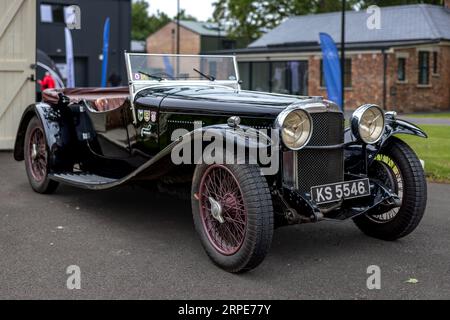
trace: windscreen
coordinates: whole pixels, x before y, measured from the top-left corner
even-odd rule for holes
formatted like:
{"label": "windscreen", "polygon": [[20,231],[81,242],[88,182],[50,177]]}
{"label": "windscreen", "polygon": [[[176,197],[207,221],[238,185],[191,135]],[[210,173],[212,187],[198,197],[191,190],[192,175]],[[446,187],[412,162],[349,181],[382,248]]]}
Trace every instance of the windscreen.
{"label": "windscreen", "polygon": [[135,54],[129,54],[129,71],[132,82],[147,81],[178,80],[237,81],[237,73],[236,71],[234,57],[214,56],[195,56],[173,55],[157,55]]}

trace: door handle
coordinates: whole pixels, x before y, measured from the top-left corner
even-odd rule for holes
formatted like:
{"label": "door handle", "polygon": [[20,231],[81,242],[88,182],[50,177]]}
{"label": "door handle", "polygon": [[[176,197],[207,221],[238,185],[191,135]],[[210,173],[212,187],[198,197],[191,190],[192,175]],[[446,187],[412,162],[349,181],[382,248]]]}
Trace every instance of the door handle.
{"label": "door handle", "polygon": [[151,137],[153,135],[152,132],[152,127],[150,124],[150,126],[146,128],[142,128],[141,133],[141,137]]}
{"label": "door handle", "polygon": [[31,75],[27,78],[27,79],[32,82],[36,82],[35,75],[33,74]]}

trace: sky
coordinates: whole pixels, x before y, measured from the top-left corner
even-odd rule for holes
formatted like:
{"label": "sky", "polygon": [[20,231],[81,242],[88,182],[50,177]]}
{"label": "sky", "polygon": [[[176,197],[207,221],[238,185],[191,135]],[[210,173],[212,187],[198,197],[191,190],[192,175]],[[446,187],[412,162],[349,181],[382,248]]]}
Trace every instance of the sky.
{"label": "sky", "polygon": [[[201,21],[205,21],[209,18],[212,17],[213,9],[212,3],[217,0],[180,0],[181,9],[185,9],[187,14],[191,15],[195,17]],[[152,14],[156,13],[158,10],[164,12],[170,16],[168,17],[174,17],[177,12],[177,0],[145,0],[150,4],[149,13]]]}

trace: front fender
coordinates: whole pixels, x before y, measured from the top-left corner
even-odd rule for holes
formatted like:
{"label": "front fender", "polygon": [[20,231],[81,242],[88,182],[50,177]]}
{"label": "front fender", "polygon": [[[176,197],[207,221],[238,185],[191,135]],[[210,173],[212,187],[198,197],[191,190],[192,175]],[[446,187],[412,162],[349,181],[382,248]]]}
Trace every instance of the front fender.
{"label": "front fender", "polygon": [[345,133],[345,142],[346,146],[345,151],[345,165],[348,172],[357,173],[365,172],[377,155],[389,141],[391,137],[400,134],[414,135],[423,138],[428,138],[427,134],[421,129],[415,125],[407,121],[395,118],[394,114],[387,113],[386,116],[385,132],[379,142],[373,145],[367,145],[358,141],[352,133],[350,129],[347,129]]}
{"label": "front fender", "polygon": [[385,132],[382,139],[381,146],[392,136],[398,134],[404,134],[415,135],[424,138],[428,138],[428,135],[421,129],[415,125],[407,121],[399,119],[392,118],[388,118],[386,123],[386,127]]}
{"label": "front fender", "polygon": [[201,141],[198,145],[208,144],[212,139],[210,138],[221,138],[224,146],[229,145],[234,145],[239,148],[250,149],[248,148],[255,149],[268,148],[280,144],[277,138],[278,134],[271,137],[269,132],[245,126],[240,126],[236,128],[232,128],[225,124],[223,125],[215,125],[199,128],[189,132],[186,130],[171,136],[173,141],[180,140],[181,144],[186,143],[194,143]]}
{"label": "front fender", "polygon": [[[258,130],[243,126],[236,128],[232,128],[227,125],[214,125],[200,128],[189,132],[187,129],[180,129],[172,134],[172,142],[168,145],[154,157],[121,181],[116,183],[120,184],[133,179],[155,179],[174,166],[205,163],[210,160],[202,157],[214,149],[214,145],[221,151],[233,146],[233,151],[238,151],[238,158],[233,159],[229,159],[227,153],[221,153],[219,157],[213,157],[219,161],[237,160],[238,162],[260,164],[262,171],[265,175],[273,175],[273,171],[277,172],[279,164],[278,157],[272,157],[277,151],[279,147],[279,143],[276,135],[272,138],[262,130]],[[239,150],[245,150],[245,159],[241,159]],[[215,144],[217,136],[222,139],[221,143]],[[267,153],[261,152],[260,149],[267,150]],[[251,149],[258,151],[253,153],[249,151]],[[228,158],[221,157],[223,155]]]}

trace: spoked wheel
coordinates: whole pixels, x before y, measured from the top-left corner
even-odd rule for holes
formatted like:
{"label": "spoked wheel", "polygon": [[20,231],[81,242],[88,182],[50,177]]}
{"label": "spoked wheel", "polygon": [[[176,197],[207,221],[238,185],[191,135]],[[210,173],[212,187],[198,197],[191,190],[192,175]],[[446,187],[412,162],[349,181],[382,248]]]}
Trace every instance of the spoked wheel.
{"label": "spoked wheel", "polygon": [[395,240],[405,236],[412,232],[419,224],[425,212],[427,197],[427,188],[425,175],[420,161],[412,149],[405,143],[401,140],[396,138],[391,138],[387,145],[383,148],[369,169],[369,174],[371,178],[378,181],[398,195],[401,200],[401,206],[390,210],[382,214],[372,215],[369,214],[360,216],[354,219],[355,224],[366,234],[373,237],[385,240]]}
{"label": "spoked wheel", "polygon": [[[369,175],[379,181],[385,186],[397,194],[402,202],[403,196],[403,179],[400,170],[398,166],[392,158],[387,155],[383,154],[378,154],[373,163],[370,169]],[[378,215],[368,215],[368,218],[377,223],[386,223],[393,220],[401,208],[394,208],[385,213]]]}
{"label": "spoked wheel", "polygon": [[236,253],[241,247],[245,238],[247,223],[247,214],[243,199],[242,191],[235,177],[229,169],[224,166],[218,165],[208,167],[201,180],[199,193],[200,211],[204,229],[211,243],[217,251],[225,255],[231,255]]}
{"label": "spoked wheel", "polygon": [[215,164],[210,166],[204,165],[199,165],[194,173],[192,202],[194,221],[196,228],[206,252],[217,265],[230,272],[242,272],[250,270],[261,263],[268,251],[271,243],[273,231],[273,211],[271,197],[265,178],[261,175],[258,166],[238,165],[223,165]]}
{"label": "spoked wheel", "polygon": [[28,126],[25,141],[25,162],[27,175],[30,183],[33,189],[34,190],[39,193],[51,193],[55,191],[58,186],[57,182],[53,181],[48,178],[48,153],[45,134],[41,122],[35,117],[30,122]]}
{"label": "spoked wheel", "polygon": [[28,155],[30,159],[29,165],[30,167],[30,171],[32,174],[35,181],[39,182],[45,179],[46,174],[47,170],[47,156],[44,133],[41,127],[35,127],[30,134],[30,139],[28,147]]}

